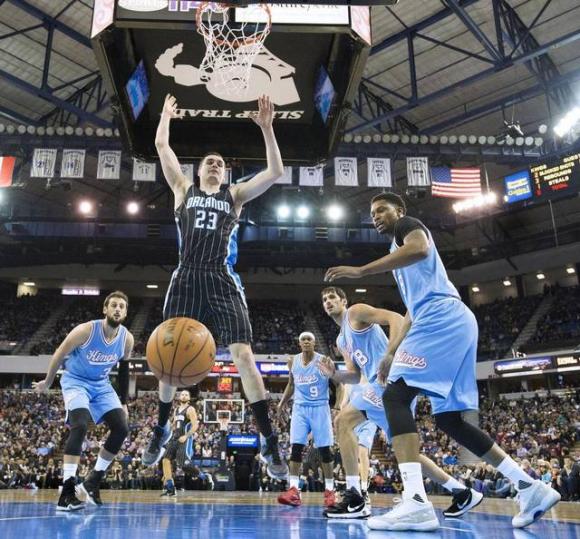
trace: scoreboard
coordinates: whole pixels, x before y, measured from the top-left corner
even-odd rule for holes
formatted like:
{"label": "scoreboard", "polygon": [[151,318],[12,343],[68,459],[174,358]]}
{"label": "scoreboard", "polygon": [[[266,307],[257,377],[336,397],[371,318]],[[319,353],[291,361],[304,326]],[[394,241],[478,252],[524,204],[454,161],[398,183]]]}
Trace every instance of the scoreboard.
{"label": "scoreboard", "polygon": [[530,169],[533,187],[534,198],[539,201],[552,199],[562,196],[567,196],[575,194],[580,189],[580,153],[575,154],[553,159],[535,166]]}

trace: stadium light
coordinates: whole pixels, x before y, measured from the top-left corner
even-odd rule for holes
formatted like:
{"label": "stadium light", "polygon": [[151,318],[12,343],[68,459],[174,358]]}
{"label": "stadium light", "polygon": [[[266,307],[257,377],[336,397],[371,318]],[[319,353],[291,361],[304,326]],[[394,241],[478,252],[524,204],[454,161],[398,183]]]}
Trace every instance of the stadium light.
{"label": "stadium light", "polygon": [[503,280],[503,285],[506,287],[512,286],[510,285],[512,284],[509,278],[507,278]]}
{"label": "stadium light", "polygon": [[348,133],[344,135],[343,140],[346,143],[351,143],[353,140],[353,135],[349,133]]}
{"label": "stadium light", "polygon": [[78,208],[80,213],[84,215],[88,215],[92,212],[94,208],[94,204],[90,201],[86,200],[82,200],[79,204]]}
{"label": "stadium light", "polygon": [[472,292],[474,293],[478,293],[480,292],[480,288],[476,285],[475,285],[471,287]]}
{"label": "stadium light", "polygon": [[33,287],[36,286],[36,283],[31,281],[26,281],[22,283],[22,285],[27,286]]}
{"label": "stadium light", "polygon": [[146,285],[147,289],[158,289],[158,285],[156,284],[148,284]]}
{"label": "stadium light", "polygon": [[340,205],[336,204],[332,204],[326,208],[326,212],[328,219],[332,221],[336,221],[340,220],[343,216],[344,214],[344,210]]}
{"label": "stadium light", "polygon": [[566,268],[566,272],[569,274],[573,274],[577,272],[576,271],[574,267],[570,266]]}
{"label": "stadium light", "polygon": [[572,131],[577,123],[580,121],[580,107],[575,107],[567,113],[556,125],[554,128],[554,131],[558,137],[563,137]]}
{"label": "stadium light", "polygon": [[355,292],[358,293],[366,293],[367,291],[367,289],[363,288],[359,288],[355,289]]}
{"label": "stadium light", "polygon": [[491,206],[497,202],[497,195],[493,192],[489,192],[479,196],[460,201],[453,204],[453,210],[457,213],[462,213],[467,211],[476,209],[480,209]]}
{"label": "stadium light", "polygon": [[536,278],[539,280],[544,280],[545,278],[545,274],[541,272],[539,272],[536,274]]}
{"label": "stadium light", "polygon": [[287,219],[290,215],[291,211],[289,206],[285,204],[281,204],[277,209],[277,217],[280,219]]}
{"label": "stadium light", "polygon": [[297,218],[302,219],[306,219],[308,218],[310,214],[310,210],[307,206],[303,205],[302,205],[297,208],[296,213]]}
{"label": "stadium light", "polygon": [[129,203],[128,201],[126,208],[127,212],[131,215],[135,215],[139,212],[140,208],[139,204],[138,203],[134,201],[130,201]]}

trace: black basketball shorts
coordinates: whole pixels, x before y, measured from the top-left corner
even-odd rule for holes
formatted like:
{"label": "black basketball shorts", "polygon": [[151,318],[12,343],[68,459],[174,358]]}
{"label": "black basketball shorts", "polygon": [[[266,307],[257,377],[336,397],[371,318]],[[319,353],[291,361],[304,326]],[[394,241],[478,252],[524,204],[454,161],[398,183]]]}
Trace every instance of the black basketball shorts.
{"label": "black basketball shorts", "polygon": [[186,458],[186,452],[187,442],[183,443],[178,442],[178,437],[174,436],[169,442],[166,447],[166,451],[162,457],[176,463],[176,467],[182,468],[185,462]]}
{"label": "black basketball shorts", "polygon": [[186,317],[195,319],[208,327],[218,344],[225,346],[235,343],[245,343],[250,344],[252,340],[252,330],[246,301],[240,277],[228,265],[213,270],[185,267],[178,267],[173,273],[165,300],[163,312],[164,320],[176,317]]}

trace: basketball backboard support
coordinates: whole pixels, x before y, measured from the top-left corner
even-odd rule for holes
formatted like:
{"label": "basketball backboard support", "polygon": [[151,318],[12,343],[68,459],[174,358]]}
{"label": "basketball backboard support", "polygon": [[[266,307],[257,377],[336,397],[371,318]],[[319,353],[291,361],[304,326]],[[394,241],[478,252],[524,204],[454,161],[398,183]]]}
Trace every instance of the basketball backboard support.
{"label": "basketball backboard support", "polygon": [[[259,130],[248,117],[257,107],[257,96],[268,94],[276,107],[275,128],[284,162],[311,164],[327,159],[339,139],[357,90],[371,46],[370,8],[361,5],[272,4],[272,30],[253,65],[247,90],[244,95],[231,96],[200,77],[199,66],[205,54],[205,45],[195,26],[195,11],[200,2],[161,0],[95,0],[92,30],[92,40],[98,63],[117,115],[117,122],[125,145],[134,155],[147,159],[157,158],[154,142],[156,129],[165,94],[176,96],[180,110],[184,108],[184,119],[173,121],[171,131],[171,145],[179,158],[197,158],[210,151],[218,151],[227,158],[261,161],[265,159],[264,144]],[[243,21],[249,11],[242,7],[229,9],[230,19],[234,24]]]}

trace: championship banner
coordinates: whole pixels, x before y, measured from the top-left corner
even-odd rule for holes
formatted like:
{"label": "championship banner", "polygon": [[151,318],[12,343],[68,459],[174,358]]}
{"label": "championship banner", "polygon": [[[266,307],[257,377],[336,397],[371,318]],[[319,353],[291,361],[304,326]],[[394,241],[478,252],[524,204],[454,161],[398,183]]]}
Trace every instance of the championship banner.
{"label": "championship banner", "polygon": [[391,160],[388,158],[367,158],[368,187],[392,188],[391,165]]}
{"label": "championship banner", "polygon": [[133,158],[133,181],[156,182],[156,163],[149,163],[140,160],[136,158]]}
{"label": "championship banner", "polygon": [[428,164],[428,158],[424,157],[407,157],[407,170],[408,186],[413,187],[422,187],[430,185],[430,174]]}
{"label": "championship banner", "polygon": [[83,178],[84,174],[84,169],[86,150],[64,149],[62,153],[61,170],[61,178]]}
{"label": "championship banner", "polygon": [[299,185],[302,186],[323,187],[323,170],[325,166],[321,165],[316,167],[300,167],[299,176]]}
{"label": "championship banner", "polygon": [[35,149],[32,162],[30,176],[40,178],[50,178],[54,177],[55,168],[57,153],[57,149]]}
{"label": "championship banner", "polygon": [[191,181],[192,183],[194,180],[194,165],[192,164],[180,164],[181,170],[185,177]]}
{"label": "championship banner", "polygon": [[275,184],[282,184],[291,185],[292,183],[292,174],[293,168],[290,166],[285,166],[283,175],[276,180]]}
{"label": "championship banner", "polygon": [[120,179],[122,152],[115,150],[101,150],[98,154],[98,158],[97,179],[110,180],[116,180]]}
{"label": "championship banner", "polygon": [[358,186],[358,179],[357,158],[335,157],[334,160],[335,184],[338,186],[349,186],[354,187]]}

